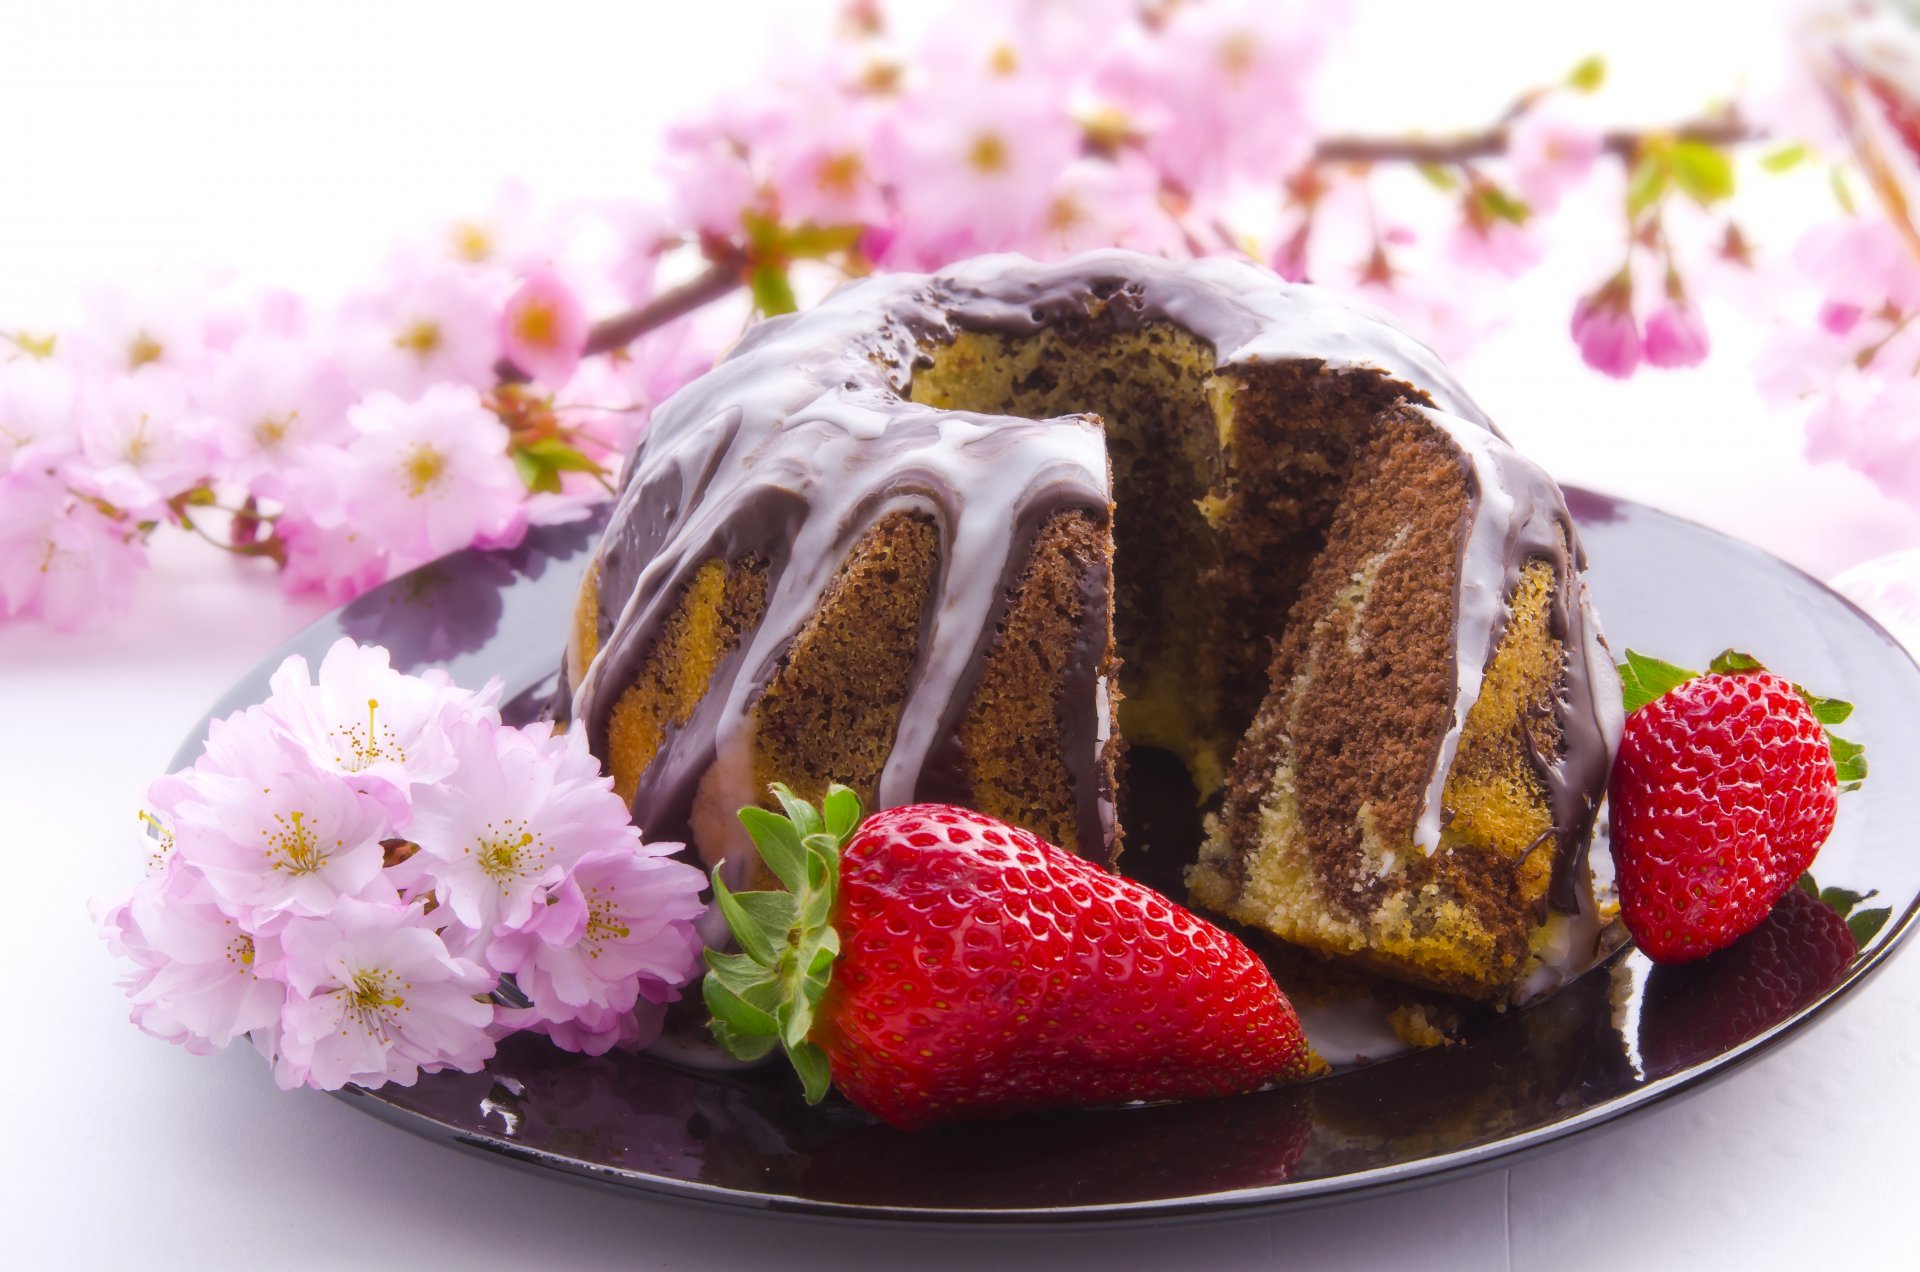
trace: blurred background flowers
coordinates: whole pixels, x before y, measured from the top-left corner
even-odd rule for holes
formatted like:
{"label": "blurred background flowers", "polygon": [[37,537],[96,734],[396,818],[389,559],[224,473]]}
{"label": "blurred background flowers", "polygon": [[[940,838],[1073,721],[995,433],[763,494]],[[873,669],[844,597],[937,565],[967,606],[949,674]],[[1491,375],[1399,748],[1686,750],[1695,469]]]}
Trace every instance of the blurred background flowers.
{"label": "blurred background flowers", "polygon": [[513,545],[529,526],[591,517],[654,405],[713,361],[750,321],[806,304],[845,277],[1007,250],[1048,258],[1108,244],[1170,254],[1245,253],[1287,276],[1363,295],[1448,355],[1515,441],[1567,481],[1646,500],[1738,533],[1840,583],[1893,624],[1920,624],[1920,292],[1920,239],[1911,205],[1920,153],[1920,8],[1907,0],[1666,6],[1629,0],[1576,22],[1529,4],[1272,3],[1259,0],[854,0],[850,3],[502,7],[343,7],[312,21],[268,8],[35,6],[0,10],[0,142],[9,188],[0,215],[0,623],[109,626],[141,589],[226,556],[263,593],[277,583],[315,609],[459,547]]}

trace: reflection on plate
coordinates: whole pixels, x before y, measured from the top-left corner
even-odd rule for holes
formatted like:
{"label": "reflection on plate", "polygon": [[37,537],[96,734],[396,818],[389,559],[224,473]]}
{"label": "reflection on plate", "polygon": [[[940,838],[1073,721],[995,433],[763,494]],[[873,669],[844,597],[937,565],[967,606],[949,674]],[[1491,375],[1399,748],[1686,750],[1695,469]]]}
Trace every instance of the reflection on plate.
{"label": "reflection on plate", "polygon": [[[1910,828],[1920,823],[1919,742],[1904,726],[1920,716],[1920,668],[1869,619],[1816,581],[1748,546],[1640,506],[1569,491],[1591,562],[1590,582],[1615,650],[1631,645],[1695,666],[1728,645],[1752,650],[1783,672],[1857,704],[1849,733],[1867,746],[1876,778],[1843,800],[1837,832],[1814,866],[1822,884],[1877,894],[1894,916],[1848,966],[1781,979],[1770,930],[1690,969],[1653,969],[1637,951],[1618,954],[1552,997],[1527,1009],[1469,1016],[1458,1044],[1399,1056],[1306,1084],[1227,1100],[1040,1115],[910,1134],[892,1131],[837,1100],[809,1109],[784,1071],[709,1072],[679,1067],[659,1056],[572,1057],[535,1038],[509,1039],[484,1073],[426,1075],[416,1087],[342,1093],[354,1105],[412,1131],[521,1163],[648,1192],[768,1208],[874,1218],[985,1222],[1121,1221],[1316,1202],[1489,1164],[1638,1110],[1728,1071],[1803,1026],[1861,983],[1911,930],[1920,904],[1920,855],[1907,850]],[[595,536],[592,525],[541,530],[514,552],[459,554],[387,585],[313,625],[234,688],[211,714],[222,714],[264,696],[268,674],[288,652],[316,658],[341,634],[389,646],[402,669],[442,664],[464,685],[502,676],[512,709],[527,715],[550,693],[575,586]],[[196,728],[175,766],[195,755],[205,728]]]}

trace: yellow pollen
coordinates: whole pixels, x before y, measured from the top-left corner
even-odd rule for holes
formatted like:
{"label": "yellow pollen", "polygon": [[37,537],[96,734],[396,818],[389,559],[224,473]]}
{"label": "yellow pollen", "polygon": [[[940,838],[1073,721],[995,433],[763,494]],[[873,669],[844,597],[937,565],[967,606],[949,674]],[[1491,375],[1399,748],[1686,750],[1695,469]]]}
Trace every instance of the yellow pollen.
{"label": "yellow pollen", "polygon": [[1259,47],[1257,37],[1251,31],[1239,31],[1230,36],[1221,44],[1219,56],[1220,64],[1230,77],[1237,78],[1246,73],[1252,66]]}
{"label": "yellow pollen", "polygon": [[292,875],[311,874],[325,867],[329,858],[328,852],[319,845],[317,837],[307,822],[303,811],[296,810],[283,817],[276,813],[274,819],[281,828],[276,832],[263,829],[261,835],[268,840],[267,851],[275,870],[283,870]]}
{"label": "yellow pollen", "polygon": [[256,948],[252,937],[243,933],[234,938],[228,948],[228,958],[237,964],[240,971],[250,972],[255,961]]}
{"label": "yellow pollen", "polygon": [[475,222],[463,221],[455,224],[450,231],[452,250],[459,259],[471,263],[482,263],[491,257],[493,250],[492,238],[485,226]]}
{"label": "yellow pollen", "polygon": [[151,440],[148,435],[149,418],[143,415],[133,434],[128,440],[124,449],[124,457],[129,464],[137,468],[146,461],[151,451]]}
{"label": "yellow pollen", "polygon": [[848,152],[830,157],[821,163],[816,178],[818,187],[823,191],[844,196],[851,194],[863,172],[864,166],[860,154]]}
{"label": "yellow pollen", "polygon": [[1011,76],[1018,70],[1019,62],[1017,53],[1011,44],[1003,42],[995,46],[989,56],[988,63],[991,73],[1001,76]]}
{"label": "yellow pollen", "polygon": [[143,366],[159,361],[165,354],[165,347],[143,330],[128,345],[128,360],[129,370],[136,370]]}
{"label": "yellow pollen", "polygon": [[981,133],[975,140],[968,154],[968,163],[980,172],[989,174],[1001,172],[1007,167],[1009,158],[1008,147],[1003,138],[995,133]]}
{"label": "yellow pollen", "polygon": [[588,899],[589,912],[586,926],[579,943],[590,958],[598,959],[604,942],[626,940],[631,934],[631,929],[617,909],[612,898],[600,896],[601,888],[589,889]]}
{"label": "yellow pollen", "polygon": [[905,68],[902,64],[883,60],[875,60],[866,67],[859,80],[860,89],[873,96],[890,96],[899,91]]}
{"label": "yellow pollen", "polygon": [[552,851],[528,830],[524,822],[512,823],[498,830],[490,821],[485,828],[485,832],[475,843],[478,864],[484,874],[502,884],[537,873]]}
{"label": "yellow pollen", "polygon": [[1055,199],[1049,207],[1047,215],[1047,226],[1050,231],[1063,234],[1082,224],[1087,218],[1085,211],[1076,200],[1069,196],[1064,195]]}
{"label": "yellow pollen", "polygon": [[263,449],[274,449],[284,442],[298,418],[298,412],[290,412],[285,416],[263,418],[253,426],[252,435],[258,445]]}
{"label": "yellow pollen", "polygon": [[377,968],[354,973],[351,983],[342,990],[346,995],[346,1014],[370,1034],[384,1036],[393,1016],[405,1007],[405,1000],[398,992],[393,973],[389,969]]}
{"label": "yellow pollen", "polygon": [[423,361],[434,354],[442,345],[442,333],[438,324],[422,318],[404,328],[395,339],[395,345],[412,353]]}
{"label": "yellow pollen", "polygon": [[443,480],[447,463],[444,454],[429,444],[422,442],[416,444],[408,456],[403,466],[403,472],[409,484],[411,497],[421,497]]}
{"label": "yellow pollen", "polygon": [[519,337],[529,345],[546,348],[553,347],[558,344],[558,318],[554,308],[549,302],[536,301],[527,305],[515,318],[515,330]]}

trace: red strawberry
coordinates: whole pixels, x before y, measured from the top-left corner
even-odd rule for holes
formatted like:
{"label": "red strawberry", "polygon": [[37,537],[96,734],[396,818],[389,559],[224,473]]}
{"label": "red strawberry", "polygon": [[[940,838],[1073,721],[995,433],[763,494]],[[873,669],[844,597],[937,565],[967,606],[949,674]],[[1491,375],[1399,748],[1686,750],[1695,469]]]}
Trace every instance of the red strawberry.
{"label": "red strawberry", "polygon": [[[1649,976],[1640,1013],[1639,1046],[1648,1078],[1662,1077],[1719,1055],[1774,1026],[1817,999],[1845,975],[1858,951],[1855,931],[1839,908],[1802,887],[1790,887],[1760,925],[1723,951],[1682,967],[1656,967]],[[1860,915],[1875,930],[1887,911],[1868,911]],[[1862,899],[1843,892],[1843,899]]]}
{"label": "red strawberry", "polygon": [[1833,829],[1839,782],[1865,776],[1859,747],[1828,736],[1822,726],[1845,718],[1851,707],[1809,695],[1742,654],[1724,653],[1703,676],[1629,652],[1623,671],[1630,713],[1610,783],[1612,841],[1624,921],[1638,943],[1655,962],[1681,963],[1721,949],[1754,928],[1808,866]]}
{"label": "red strawberry", "polygon": [[854,793],[835,786],[819,812],[776,785],[787,818],[748,808],[740,815],[785,891],[732,895],[715,876],[716,901],[742,946],[742,954],[709,953],[705,993],[718,1039],[744,1059],[784,1046],[814,1102],[833,1084],[855,1103],[900,1128],[1042,1108],[1226,1095],[1305,1075],[1307,1053],[1298,1018],[1263,966],[1240,942],[1158,894],[1001,822],[964,809],[930,804],[888,810],[863,822]]}

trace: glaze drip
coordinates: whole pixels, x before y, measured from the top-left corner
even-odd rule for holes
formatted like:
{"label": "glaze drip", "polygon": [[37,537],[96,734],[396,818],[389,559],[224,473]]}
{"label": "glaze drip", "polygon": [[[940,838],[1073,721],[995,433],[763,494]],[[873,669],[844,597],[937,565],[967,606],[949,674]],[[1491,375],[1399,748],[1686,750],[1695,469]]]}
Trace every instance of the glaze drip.
{"label": "glaze drip", "polygon": [[[935,276],[889,274],[848,283],[813,310],[756,325],[713,371],[661,404],[628,469],[599,557],[598,648],[573,687],[570,713],[602,756],[617,699],[660,634],[680,591],[704,563],[754,557],[767,562],[766,611],[716,667],[708,691],[639,779],[632,803],[640,825],[659,838],[686,833],[702,788],[750,803],[758,793],[740,786],[738,751],[749,742],[752,709],[853,543],[881,517],[904,509],[930,518],[939,536],[939,565],[915,666],[878,791],[881,808],[961,791],[954,733],[1036,529],[1055,513],[1072,509],[1109,525],[1112,493],[1099,421],[1076,415],[1040,421],[929,408],[906,400],[927,351],[968,330],[1018,335],[1097,320],[1118,331],[1169,323],[1208,345],[1220,374],[1291,362],[1386,382],[1455,442],[1471,472],[1474,507],[1462,542],[1451,724],[1434,742],[1432,775],[1415,840],[1430,852],[1438,843],[1445,775],[1497,641],[1521,569],[1536,556],[1554,561],[1559,582],[1551,619],[1567,653],[1562,752],[1538,765],[1552,802],[1558,841],[1551,904],[1569,915],[1592,907],[1580,880],[1596,801],[1619,733],[1618,685],[1579,577],[1578,544],[1560,492],[1542,471],[1520,459],[1433,353],[1360,305],[1311,287],[1288,284],[1249,262],[1220,258],[1178,262],[1107,250],[1044,266],[1014,255],[978,258]],[[1101,664],[1108,652],[1089,624],[1069,654],[1071,695],[1060,720],[1084,850],[1114,838],[1114,793],[1105,779],[1113,692]],[[1106,616],[1107,578],[1083,578],[1083,602]]]}

